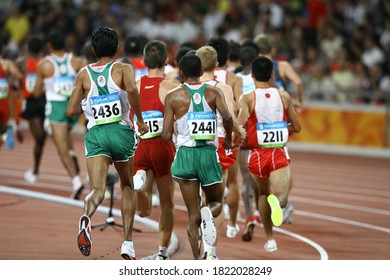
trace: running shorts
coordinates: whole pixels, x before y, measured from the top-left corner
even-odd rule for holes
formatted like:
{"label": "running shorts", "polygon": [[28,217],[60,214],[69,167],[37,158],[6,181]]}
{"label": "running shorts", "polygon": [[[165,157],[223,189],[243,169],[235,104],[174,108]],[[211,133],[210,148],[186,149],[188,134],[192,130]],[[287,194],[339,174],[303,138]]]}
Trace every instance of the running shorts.
{"label": "running shorts", "polygon": [[218,153],[220,160],[221,165],[223,170],[225,170],[229,168],[230,166],[234,164],[236,160],[236,156],[239,150],[237,149],[232,149],[226,150],[223,146],[224,139],[223,137],[219,137],[218,140],[219,143],[218,148]]}
{"label": "running shorts", "polygon": [[144,139],[140,139],[138,146],[135,153],[134,160],[134,174],[139,170],[145,170],[152,169],[154,173],[157,178],[167,175],[171,175],[171,165],[173,161],[175,154],[175,144],[171,141],[166,141],[160,137],[154,137],[156,138]]}
{"label": "running shorts", "polygon": [[21,117],[28,120],[37,117],[45,118],[45,113],[46,97],[45,95],[41,95],[41,96],[36,98],[34,97],[30,97],[24,100],[23,111],[20,115],[21,115]]}
{"label": "running shorts", "polygon": [[79,116],[76,116],[68,117],[66,112],[67,106],[69,101],[67,100],[65,101],[48,101],[46,105],[46,115],[51,123],[53,124],[64,125],[72,126],[78,122]]}
{"label": "running shorts", "polygon": [[134,156],[135,148],[136,150],[137,141],[135,132],[129,126],[116,123],[109,123],[111,124],[97,125],[93,126],[85,135],[84,139],[86,158],[101,156],[107,156],[114,162],[123,162],[128,161],[128,159]]}
{"label": "running shorts", "polygon": [[249,159],[248,164],[248,168],[251,173],[261,178],[269,178],[270,174],[274,171],[284,167],[289,166],[289,159],[287,158],[287,154],[284,148],[255,148],[250,151]]}
{"label": "running shorts", "polygon": [[173,162],[171,168],[171,172],[173,177],[177,179],[192,180],[198,180],[202,186],[206,186],[211,185],[222,182],[222,167],[220,163],[219,158],[216,147],[212,146],[194,147],[188,147],[182,146],[177,151]]}

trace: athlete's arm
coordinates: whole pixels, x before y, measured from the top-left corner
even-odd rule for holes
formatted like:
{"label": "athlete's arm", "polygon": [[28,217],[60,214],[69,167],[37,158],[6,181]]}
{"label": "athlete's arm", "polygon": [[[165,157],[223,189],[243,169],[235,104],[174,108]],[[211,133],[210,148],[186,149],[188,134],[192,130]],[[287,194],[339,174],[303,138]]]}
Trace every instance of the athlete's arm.
{"label": "athlete's arm", "polygon": [[232,141],[233,123],[233,119],[225,100],[225,99],[221,90],[217,88],[213,88],[209,87],[205,90],[213,90],[217,91],[215,101],[216,108],[220,114],[223,120],[223,126],[226,132],[223,145],[225,149],[231,149],[232,147]]}
{"label": "athlete's arm", "polygon": [[287,78],[289,80],[294,84],[295,89],[295,93],[297,97],[297,106],[300,107],[303,105],[303,83],[301,79],[294,69],[293,68],[290,63],[286,62],[282,64],[284,65],[283,66],[284,74]]}
{"label": "athlete's arm", "polygon": [[136,84],[135,79],[134,73],[133,69],[131,65],[122,63],[122,78],[124,83],[125,89],[126,90],[128,94],[128,98],[130,105],[137,117],[138,132],[139,131],[141,135],[142,135],[148,132],[149,130],[148,126],[145,124],[142,116],[141,109],[140,98]]}
{"label": "athlete's arm", "polygon": [[172,100],[174,97],[172,93],[168,93],[165,99],[164,106],[164,111],[163,128],[161,137],[166,141],[172,140],[172,136],[174,119],[174,111],[172,105]]}
{"label": "athlete's arm", "polygon": [[53,71],[50,69],[52,66],[51,62],[46,59],[45,59],[38,63],[37,68],[37,76],[36,83],[34,89],[33,95],[36,97],[38,97],[42,95],[44,87],[43,79],[47,77],[48,77],[50,71]]}
{"label": "athlete's arm", "polygon": [[290,96],[288,92],[284,91],[280,91],[280,93],[282,97],[286,112],[288,116],[289,122],[290,120],[291,125],[288,125],[289,134],[295,133],[299,133],[301,129],[301,125],[299,119],[298,120],[298,115],[295,109]]}
{"label": "athlete's arm", "polygon": [[78,74],[76,78],[73,90],[70,97],[66,112],[69,117],[76,115],[80,115],[83,111],[81,106],[81,102],[84,97],[86,91],[84,89],[83,84],[83,80],[88,78],[88,74],[87,74],[86,70],[81,70]]}

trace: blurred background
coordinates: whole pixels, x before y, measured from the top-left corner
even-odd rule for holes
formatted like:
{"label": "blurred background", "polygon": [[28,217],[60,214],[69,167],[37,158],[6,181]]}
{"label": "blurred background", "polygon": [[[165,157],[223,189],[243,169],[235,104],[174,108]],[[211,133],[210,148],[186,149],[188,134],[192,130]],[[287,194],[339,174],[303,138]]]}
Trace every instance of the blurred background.
{"label": "blurred background", "polygon": [[[277,1],[259,0],[164,0],[146,1],[124,0],[120,1],[106,0],[1,0],[0,5],[0,43],[2,57],[14,59],[26,53],[26,42],[32,34],[47,34],[54,29],[62,31],[66,37],[66,49],[78,55],[83,55],[83,46],[95,28],[102,26],[110,26],[118,31],[122,43],[129,36],[142,36],[145,40],[158,39],[165,41],[169,48],[171,65],[175,65],[174,56],[182,44],[190,42],[197,48],[206,44],[207,40],[213,36],[218,35],[238,44],[261,33],[269,35],[273,42],[275,49],[273,55],[276,60],[288,60],[304,82],[304,106],[300,116],[302,124],[302,133],[292,136],[291,143],[297,145],[347,149],[352,148],[388,152],[390,120],[390,0],[384,0],[281,0]],[[291,87],[287,89],[293,94],[295,90]],[[124,55],[118,52],[118,57]]]}

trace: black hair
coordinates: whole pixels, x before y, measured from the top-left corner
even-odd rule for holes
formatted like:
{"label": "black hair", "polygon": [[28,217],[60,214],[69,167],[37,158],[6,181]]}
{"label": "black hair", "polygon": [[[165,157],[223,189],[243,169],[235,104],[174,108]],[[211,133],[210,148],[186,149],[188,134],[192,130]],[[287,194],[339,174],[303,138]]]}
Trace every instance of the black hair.
{"label": "black hair", "polygon": [[101,27],[94,30],[91,37],[93,49],[97,58],[108,57],[114,57],[117,51],[119,39],[118,35],[116,31],[108,27]]}
{"label": "black hair", "polygon": [[208,45],[213,47],[217,52],[218,56],[218,63],[220,67],[226,66],[225,65],[226,63],[228,58],[229,52],[229,44],[227,40],[222,37],[218,36],[214,37],[213,37],[208,41]]}
{"label": "black hair", "polygon": [[177,64],[179,63],[180,59],[190,51],[193,49],[186,47],[180,47],[177,51],[175,55],[175,60]]}
{"label": "black hair", "polygon": [[249,46],[245,46],[241,48],[239,52],[239,56],[240,64],[244,67],[250,66],[252,62],[258,55],[255,50],[255,49]]}
{"label": "black hair", "polygon": [[51,47],[55,50],[63,50],[65,47],[65,34],[57,31],[54,31],[50,33],[47,38],[47,42],[50,43]]}
{"label": "black hair", "polygon": [[143,48],[143,43],[142,39],[138,36],[130,36],[126,38],[124,44],[124,53],[129,56],[130,55],[138,55],[142,54]]}
{"label": "black hair", "polygon": [[252,63],[252,74],[257,81],[263,82],[267,82],[270,80],[273,70],[273,62],[268,58],[264,56],[260,56],[256,58],[255,58]]}
{"label": "black hair", "polygon": [[238,61],[239,59],[240,44],[238,42],[231,40],[229,42],[229,53],[228,57],[230,61]]}
{"label": "black hair", "polygon": [[153,40],[148,42],[145,46],[144,51],[144,62],[146,66],[150,69],[155,69],[160,68],[164,66],[167,58],[167,48],[165,44],[161,41],[157,40]]}
{"label": "black hair", "polygon": [[28,41],[28,50],[33,54],[37,54],[42,51],[45,47],[45,43],[43,39],[39,37],[35,36],[33,37],[31,37]]}
{"label": "black hair", "polygon": [[254,48],[254,51],[255,49],[257,56],[259,53],[259,48],[258,46],[252,39],[248,38],[244,40],[241,44],[241,48],[248,46]]}
{"label": "black hair", "polygon": [[179,64],[179,68],[182,72],[185,77],[188,78],[197,78],[201,76],[202,72],[202,66],[200,58],[194,54],[186,54],[180,59]]}

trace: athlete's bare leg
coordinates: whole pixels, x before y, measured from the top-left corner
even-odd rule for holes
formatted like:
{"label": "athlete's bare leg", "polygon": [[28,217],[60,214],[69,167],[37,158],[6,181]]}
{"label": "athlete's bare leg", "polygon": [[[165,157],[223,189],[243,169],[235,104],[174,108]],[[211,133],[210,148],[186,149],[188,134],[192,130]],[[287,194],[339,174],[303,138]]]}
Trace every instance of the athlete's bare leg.
{"label": "athlete's bare leg", "polygon": [[114,165],[119,175],[120,179],[120,184],[122,196],[121,201],[121,211],[123,223],[124,235],[124,240],[132,240],[132,236],[134,220],[135,213],[136,207],[136,197],[133,184],[133,176],[134,162],[134,158],[130,158],[128,162],[115,162]]}
{"label": "athlete's bare leg", "polygon": [[53,139],[57,148],[57,151],[60,157],[61,161],[67,172],[70,177],[72,178],[78,175],[77,172],[75,163],[69,153],[69,151],[71,148],[68,139],[70,135],[69,129],[67,125],[59,125],[51,124],[53,135]]}
{"label": "athlete's bare leg", "polygon": [[229,191],[226,201],[229,207],[229,220],[228,224],[233,227],[235,227],[237,220],[237,215],[239,206],[240,194],[238,187],[237,179],[238,171],[238,161],[236,160],[233,165],[230,166],[227,171],[227,184]]}
{"label": "athlete's bare leg", "polygon": [[45,133],[43,124],[44,120],[42,117],[35,117],[28,120],[30,130],[33,136],[35,143],[33,151],[34,159],[33,174],[39,174],[39,169],[42,156],[43,152],[43,148],[45,143],[46,137],[46,133]]}

